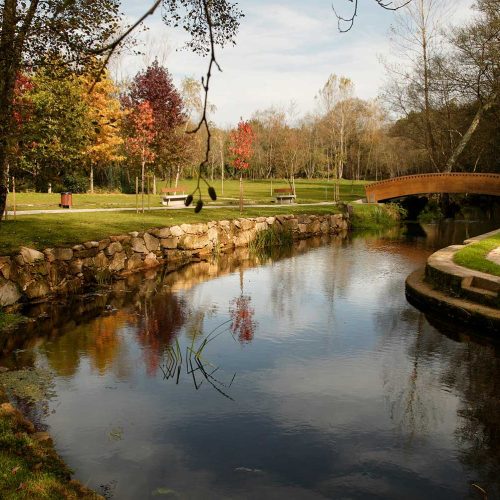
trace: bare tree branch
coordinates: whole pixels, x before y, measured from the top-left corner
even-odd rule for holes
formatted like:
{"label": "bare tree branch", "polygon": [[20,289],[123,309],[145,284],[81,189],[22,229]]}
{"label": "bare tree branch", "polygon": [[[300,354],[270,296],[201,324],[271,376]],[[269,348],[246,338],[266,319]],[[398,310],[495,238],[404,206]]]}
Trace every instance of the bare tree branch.
{"label": "bare tree branch", "polygon": [[[357,15],[358,9],[358,0],[348,0],[349,2],[354,3],[354,7],[353,12],[351,17],[346,18],[338,14],[333,4],[332,5],[332,9],[337,19],[338,23],[338,28],[339,32],[343,33],[347,32],[351,30],[354,24],[354,20]],[[407,0],[401,5],[393,5],[393,0],[375,0],[377,4],[385,10],[396,11],[400,9],[409,4],[413,0]],[[347,23],[347,27],[342,27],[342,23]]]}
{"label": "bare tree branch", "polygon": [[198,193],[199,197],[196,205],[195,212],[199,212],[203,206],[202,195],[200,185],[200,181],[204,181],[207,185],[209,189],[209,194],[212,199],[216,199],[215,190],[206,180],[203,176],[203,168],[208,164],[211,147],[211,133],[207,115],[209,87],[213,66],[215,66],[220,72],[222,70],[216,59],[215,52],[215,45],[213,33],[213,29],[210,12],[208,5],[207,0],[203,0],[204,11],[208,27],[208,31],[210,47],[210,58],[208,68],[206,75],[201,81],[204,91],[204,98],[203,111],[200,119],[197,125],[194,129],[187,131],[188,134],[195,134],[204,126],[207,133],[205,152],[205,156],[198,166],[198,176],[197,185],[194,191],[186,201],[186,207],[192,202],[194,193]]}

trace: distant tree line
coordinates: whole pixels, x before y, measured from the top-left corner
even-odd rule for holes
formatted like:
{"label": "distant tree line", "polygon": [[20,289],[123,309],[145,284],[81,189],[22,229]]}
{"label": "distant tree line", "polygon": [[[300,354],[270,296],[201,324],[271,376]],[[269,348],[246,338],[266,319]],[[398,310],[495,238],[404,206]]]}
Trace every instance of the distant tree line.
{"label": "distant tree line", "polygon": [[[315,110],[298,117],[295,107],[284,108],[272,107],[257,111],[245,121],[251,129],[252,155],[242,175],[252,178],[282,178],[375,179],[422,172],[457,171],[500,172],[499,81],[500,21],[499,0],[479,0],[470,21],[445,33],[446,3],[433,0],[415,0],[398,11],[393,31],[394,53],[399,53],[397,65],[386,60],[388,81],[378,99],[367,101],[356,97],[354,85],[349,78],[332,74],[317,93]],[[40,64],[19,68],[16,73],[11,110],[7,178],[16,177],[18,188],[45,190],[93,191],[99,188],[134,192],[136,176],[143,186],[148,173],[175,185],[180,178],[195,176],[206,147],[206,130],[190,136],[186,131],[193,129],[203,111],[204,90],[200,82],[187,77],[177,89],[168,70],[156,61],[127,82],[114,82],[106,70],[95,80],[96,58],[88,56],[78,67],[61,64],[55,51]],[[205,173],[206,178],[241,177],[235,154],[235,131],[218,128],[212,123],[212,145]],[[114,15],[116,4],[110,3],[110,16]],[[102,34],[105,40],[111,34],[105,30]]]}

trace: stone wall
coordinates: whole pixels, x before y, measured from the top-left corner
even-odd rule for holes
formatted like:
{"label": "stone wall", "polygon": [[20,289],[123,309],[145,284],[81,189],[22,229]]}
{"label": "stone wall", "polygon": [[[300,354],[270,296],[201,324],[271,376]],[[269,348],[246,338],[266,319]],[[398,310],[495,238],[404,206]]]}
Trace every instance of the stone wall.
{"label": "stone wall", "polygon": [[19,254],[9,257],[0,257],[0,306],[8,306],[19,302],[46,300],[54,295],[76,292],[84,286],[94,283],[105,283],[125,274],[170,263],[188,262],[214,252],[224,252],[237,247],[248,246],[257,233],[272,226],[285,226],[291,228],[295,240],[326,234],[338,234],[348,229],[348,221],[343,214],[321,216],[309,215],[300,216],[288,215],[272,217],[244,218],[197,224],[185,224],[168,227],[152,229],[142,233],[136,232],[110,237],[100,241],[90,241],[67,248],[48,248],[42,252],[26,247],[21,248]]}

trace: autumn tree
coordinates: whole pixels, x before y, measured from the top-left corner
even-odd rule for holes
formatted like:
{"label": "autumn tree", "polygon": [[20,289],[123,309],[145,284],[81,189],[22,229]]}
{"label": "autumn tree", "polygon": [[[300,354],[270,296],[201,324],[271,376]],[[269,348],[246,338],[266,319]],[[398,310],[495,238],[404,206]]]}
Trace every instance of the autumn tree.
{"label": "autumn tree", "polygon": [[156,158],[155,166],[165,175],[167,171],[173,172],[174,168],[183,162],[187,154],[187,145],[191,138],[185,134],[185,128],[181,126],[186,122],[182,97],[174,85],[170,73],[155,60],[152,65],[136,75],[130,85],[128,96],[132,107],[148,101],[152,111],[154,120],[155,140],[152,146],[155,152]]}
{"label": "autumn tree", "polygon": [[236,129],[230,135],[230,143],[229,150],[233,156],[233,165],[240,174],[240,212],[243,208],[243,172],[248,170],[250,165],[249,162],[253,154],[253,144],[255,136],[254,132],[250,123],[240,120]]}
{"label": "autumn tree", "polygon": [[53,66],[55,61],[62,64],[71,63],[73,70],[82,68],[93,59],[96,46],[103,45],[116,33],[120,21],[118,0],[79,0],[75,1],[55,0],[40,1],[36,0],[5,0],[0,3],[0,108],[2,112],[0,118],[0,213],[4,212],[6,200],[8,164],[16,143],[15,130],[13,123],[13,109],[15,98],[15,85],[17,76],[27,67],[32,68]]}
{"label": "autumn tree", "polygon": [[126,148],[131,155],[139,159],[141,166],[141,201],[142,211],[144,214],[144,196],[145,174],[145,168],[146,164],[151,163],[155,160],[156,154],[153,147],[156,135],[153,110],[148,101],[143,101],[132,110],[129,117],[129,126],[132,132],[126,141]]}
{"label": "autumn tree", "polygon": [[92,75],[86,75],[83,79],[85,88],[94,85],[92,93],[85,92],[84,96],[88,107],[88,119],[91,123],[89,142],[85,152],[90,164],[90,192],[94,193],[94,169],[107,165],[113,162],[122,162],[125,158],[121,153],[120,146],[124,143],[121,133],[121,123],[124,115],[118,96],[118,90],[106,71],[95,84]]}
{"label": "autumn tree", "polygon": [[[91,124],[88,118],[88,108],[85,96],[85,89],[81,80],[75,76],[62,76],[46,69],[41,69],[30,76],[30,88],[24,94],[24,99],[29,102],[29,114],[17,136],[19,143],[17,159],[13,166],[19,173],[32,176],[36,188],[46,190],[48,182],[60,182],[64,176],[74,175],[82,165],[84,155],[91,133]],[[63,184],[62,188],[68,189]]]}

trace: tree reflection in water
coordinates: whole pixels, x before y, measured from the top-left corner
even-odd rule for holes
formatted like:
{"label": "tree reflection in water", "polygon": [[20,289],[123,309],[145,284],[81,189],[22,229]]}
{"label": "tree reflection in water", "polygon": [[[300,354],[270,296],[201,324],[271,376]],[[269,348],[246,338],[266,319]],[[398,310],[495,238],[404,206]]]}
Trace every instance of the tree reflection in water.
{"label": "tree reflection in water", "polygon": [[240,296],[233,299],[230,303],[229,311],[231,319],[231,331],[233,335],[237,337],[241,344],[249,343],[253,340],[257,324],[254,319],[255,311],[251,305],[251,297],[244,294],[244,279],[243,270],[240,266]]}
{"label": "tree reflection in water", "polygon": [[177,294],[167,292],[146,297],[141,300],[139,304],[139,308],[141,312],[141,318],[138,325],[136,337],[142,348],[147,372],[149,376],[155,376],[162,359],[165,352],[172,344],[184,325],[188,316],[187,305],[184,299]]}

